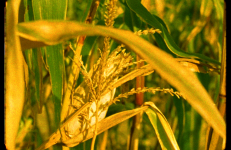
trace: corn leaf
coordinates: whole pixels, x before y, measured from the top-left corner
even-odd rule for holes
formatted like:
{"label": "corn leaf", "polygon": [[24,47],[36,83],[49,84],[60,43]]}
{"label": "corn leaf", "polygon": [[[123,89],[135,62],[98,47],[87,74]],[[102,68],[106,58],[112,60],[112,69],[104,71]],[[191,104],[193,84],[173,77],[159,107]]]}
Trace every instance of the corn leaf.
{"label": "corn leaf", "polygon": [[4,131],[5,143],[6,149],[10,149],[14,150],[15,148],[15,139],[17,135],[20,121],[22,113],[24,103],[25,91],[24,71],[23,67],[24,59],[21,49],[19,38],[16,33],[17,31],[16,26],[18,22],[18,15],[20,3],[20,0],[15,0],[13,1],[8,1],[7,5],[6,18],[6,47],[5,58],[6,56],[5,65],[5,70],[6,72],[4,77],[5,77],[5,117],[4,115],[5,122],[4,126],[5,132]]}
{"label": "corn leaf", "polygon": [[80,1],[70,0],[68,1],[67,18],[70,20],[75,20],[81,22],[85,22],[86,20],[91,7],[92,1],[94,0],[88,0]]}
{"label": "corn leaf", "polygon": [[[42,48],[45,52],[45,54],[50,75],[52,88],[54,107],[55,113],[54,111],[55,120],[56,124],[55,122],[56,127],[53,130],[53,131],[58,127],[60,120],[61,101],[62,97],[62,90],[63,84],[62,86],[63,80],[63,48],[61,44],[57,45],[51,46],[49,46]],[[38,1],[36,0],[32,0],[32,5],[34,17],[34,20],[47,19],[65,19],[66,17],[67,5],[67,1],[65,0],[52,0],[46,1],[48,0],[42,0]]]}
{"label": "corn leaf", "polygon": [[[184,129],[185,121],[184,105],[184,102],[182,97],[180,100],[176,97],[174,95],[173,99],[174,105],[176,109],[176,113],[178,125],[179,129]],[[181,146],[181,141],[183,141],[183,136],[184,130],[179,130],[179,132],[177,138],[177,142],[179,145],[180,148]],[[174,90],[175,92],[175,89]]]}
{"label": "corn leaf", "polygon": [[143,105],[147,105],[152,106],[146,110],[145,113],[147,114],[150,121],[156,133],[158,139],[160,143],[162,149],[171,150],[179,150],[179,147],[176,141],[173,131],[172,131],[170,126],[167,120],[163,114],[161,112],[154,104],[155,103],[149,102],[147,102]]}
{"label": "corn leaf", "polygon": [[120,42],[124,43],[127,47],[134,51],[149,63],[150,63],[153,68],[166,80],[184,95],[186,99],[192,106],[222,137],[226,137],[226,125],[224,121],[207,92],[198,80],[196,76],[184,68],[177,62],[170,55],[156,47],[151,44],[145,40],[133,34],[132,32],[128,31],[98,26],[89,25],[75,22],[65,21],[36,21],[38,22],[22,23],[18,25],[18,33],[25,38],[32,40],[42,41],[48,44],[56,44],[70,38],[74,37],[78,35],[89,35],[91,36],[96,35],[109,36]]}
{"label": "corn leaf", "polygon": [[32,55],[33,67],[33,71],[35,74],[35,91],[36,103],[38,106],[39,111],[41,114],[43,101],[42,99],[43,97],[42,95],[43,85],[42,66],[42,58],[40,48],[39,50],[37,49],[32,49]]}
{"label": "corn leaf", "polygon": [[159,34],[161,35],[161,36],[164,40],[168,48],[175,54],[182,57],[195,58],[199,59],[212,63],[220,65],[221,64],[217,61],[203,55],[198,53],[189,53],[182,50],[178,47],[171,36],[167,30],[154,16],[149,13],[147,9],[143,6],[139,0],[126,0],[127,4],[130,8],[133,11],[137,14],[147,23],[156,28],[161,30],[163,32]]}

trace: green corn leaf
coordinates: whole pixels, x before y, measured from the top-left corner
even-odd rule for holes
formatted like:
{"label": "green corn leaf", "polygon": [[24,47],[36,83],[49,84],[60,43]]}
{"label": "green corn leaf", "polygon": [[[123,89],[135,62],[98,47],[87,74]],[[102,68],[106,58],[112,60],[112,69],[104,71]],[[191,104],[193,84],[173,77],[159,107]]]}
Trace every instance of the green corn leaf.
{"label": "green corn leaf", "polygon": [[[176,97],[173,97],[174,106],[176,107],[176,113],[178,125],[179,129],[184,129],[185,119],[184,106],[184,102],[182,98],[180,100]],[[182,136],[184,131],[183,130],[179,130],[178,136],[177,137],[177,141],[180,147],[181,147],[180,144],[181,139],[182,141]],[[175,89],[174,90],[175,92]]]}
{"label": "green corn leaf", "polygon": [[33,66],[33,70],[35,77],[35,92],[36,102],[38,106],[39,111],[41,114],[42,109],[43,99],[42,101],[43,95],[42,96],[43,90],[43,83],[42,66],[42,59],[41,50],[39,49],[32,49],[32,56]]}
{"label": "green corn leaf", "polygon": [[[46,52],[45,53],[46,60],[50,75],[52,90],[52,97],[54,105],[54,116],[55,124],[56,126],[51,130],[55,131],[57,128],[60,122],[60,116],[62,95],[63,85],[63,72],[64,68],[63,53],[63,48],[61,44],[58,45],[50,46],[48,46],[41,49]],[[43,19],[41,20],[52,19],[66,19],[67,7],[67,0],[48,0],[50,1],[45,0],[41,0],[37,1],[38,0],[32,0],[32,6],[33,10],[34,20],[38,20]],[[55,146],[54,149],[59,149],[62,147],[60,146]]]}
{"label": "green corn leaf", "polygon": [[[172,55],[173,57],[174,55],[175,54],[171,52],[171,51],[166,44],[164,40],[161,36],[160,34],[154,34],[155,39],[159,47],[166,52]],[[166,25],[162,19],[155,15],[153,15],[161,24],[163,27],[164,27],[168,30]]]}
{"label": "green corn leaf", "polygon": [[55,125],[58,125],[60,121],[60,113],[61,107],[62,91],[63,69],[63,54],[62,45],[60,44],[55,46],[50,46],[46,47],[46,55],[47,63],[48,65],[51,78],[51,82],[53,97],[55,109],[55,121],[57,124]]}
{"label": "green corn leaf", "polygon": [[42,0],[38,1],[36,0],[32,0],[32,4],[34,16],[34,20],[38,20],[42,19],[46,20],[47,19],[66,19],[67,4],[67,0],[52,0],[46,1],[48,0]]}
{"label": "green corn leaf", "polygon": [[[182,138],[179,144],[182,149],[190,149],[192,148],[192,144],[189,142],[191,142],[193,137],[191,136],[190,135],[192,123],[192,119],[190,118],[194,115],[192,115],[192,111],[193,111],[191,106],[185,101],[183,101],[184,105],[184,118],[185,116],[184,120],[185,118],[184,125],[184,130],[182,136]],[[184,139],[187,138],[187,140]]]}
{"label": "green corn leaf", "polygon": [[176,141],[173,131],[172,131],[170,126],[167,120],[163,114],[161,112],[154,104],[155,103],[149,102],[147,102],[143,105],[147,105],[152,106],[145,111],[148,116],[149,119],[154,129],[157,136],[157,137],[162,149],[171,150],[179,150],[179,147]]}
{"label": "green corn leaf", "polygon": [[65,21],[35,21],[37,22],[22,23],[18,25],[18,34],[22,36],[31,40],[43,41],[49,44],[55,44],[67,39],[75,37],[78,35],[88,35],[92,36],[96,35],[109,36],[120,42],[125,44],[129,48],[134,51],[149,63],[161,76],[185,96],[190,105],[224,138],[226,137],[226,125],[223,118],[222,118],[212,100],[207,92],[198,80],[194,74],[187,70],[177,62],[170,55],[156,47],[151,44],[145,40],[137,36],[133,33],[129,31],[111,28],[100,26],[96,26],[79,23],[75,22]]}
{"label": "green corn leaf", "polygon": [[132,10],[137,14],[146,22],[152,26],[162,31],[161,36],[165,42],[168,48],[175,54],[181,57],[185,57],[199,59],[212,63],[219,65],[221,64],[217,61],[203,55],[198,53],[189,53],[182,50],[178,47],[171,36],[167,30],[154,16],[149,13],[147,9],[143,6],[139,0],[126,0],[127,4],[130,8]]}
{"label": "green corn leaf", "polygon": [[75,20],[81,22],[85,22],[85,21],[87,17],[93,0],[87,0],[81,1],[69,0],[68,3],[67,16],[68,20]]}

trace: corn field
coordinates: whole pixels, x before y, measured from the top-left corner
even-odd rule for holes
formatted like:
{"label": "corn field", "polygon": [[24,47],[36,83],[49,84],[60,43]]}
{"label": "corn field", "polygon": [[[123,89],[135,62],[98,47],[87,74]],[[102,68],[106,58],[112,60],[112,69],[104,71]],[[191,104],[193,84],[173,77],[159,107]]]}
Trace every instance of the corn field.
{"label": "corn field", "polygon": [[226,2],[222,0],[204,0],[200,1],[186,0],[79,0],[9,0],[5,3],[4,14],[4,139],[5,147],[9,150],[41,150],[45,149],[54,150],[178,150],[222,150],[226,148]]}

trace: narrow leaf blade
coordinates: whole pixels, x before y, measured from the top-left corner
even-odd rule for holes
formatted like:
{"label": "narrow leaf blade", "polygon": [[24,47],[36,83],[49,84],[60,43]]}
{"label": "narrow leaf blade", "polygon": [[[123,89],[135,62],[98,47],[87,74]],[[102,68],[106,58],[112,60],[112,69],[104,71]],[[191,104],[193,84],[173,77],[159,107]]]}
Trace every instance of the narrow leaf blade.
{"label": "narrow leaf blade", "polygon": [[170,125],[169,125],[167,120],[161,112],[154,104],[155,103],[149,102],[144,104],[147,105],[152,106],[145,111],[148,116],[149,119],[154,128],[158,139],[162,148],[162,149],[175,150],[179,150],[179,147],[177,143],[173,132],[171,129]]}
{"label": "narrow leaf blade", "polygon": [[[63,77],[63,48],[61,44],[58,45],[50,46],[43,48],[45,50],[45,54],[47,61],[47,65],[49,69],[50,76],[52,88],[54,107],[55,112],[54,113],[55,122],[56,128],[52,129],[54,130],[58,127],[60,120],[61,101],[62,97]],[[36,0],[32,0],[33,18],[34,20],[59,19],[65,20],[67,11],[67,0],[52,0],[46,1],[48,0],[42,0],[38,1]]]}

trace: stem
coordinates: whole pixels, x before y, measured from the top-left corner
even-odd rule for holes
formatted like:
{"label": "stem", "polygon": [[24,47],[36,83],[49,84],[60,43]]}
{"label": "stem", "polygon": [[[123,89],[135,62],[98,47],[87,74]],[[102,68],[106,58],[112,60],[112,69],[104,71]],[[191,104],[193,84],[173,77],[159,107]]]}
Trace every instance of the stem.
{"label": "stem", "polygon": [[140,124],[142,121],[142,114],[144,113],[141,113],[137,114],[137,115],[133,117],[133,124],[131,129],[130,140],[129,150],[138,150],[139,138]]}
{"label": "stem", "polygon": [[[144,76],[140,76],[136,77],[136,88],[143,88],[144,87],[144,83],[145,81]],[[136,104],[137,106],[141,106],[143,103],[143,93],[136,93]],[[143,66],[144,66],[144,62],[139,63],[137,64],[137,68],[139,68]],[[136,58],[137,56],[137,61],[140,61],[140,58],[137,54]]]}
{"label": "stem", "polygon": [[108,130],[107,130],[103,132],[103,137],[102,137],[100,142],[99,145],[99,150],[106,150],[107,140],[108,134]]}
{"label": "stem", "polygon": [[[138,150],[138,145],[139,139],[138,135],[139,137],[140,124],[142,121],[142,113],[140,113],[135,116],[134,116],[133,120],[133,124],[131,130],[130,142],[129,149],[132,150]],[[138,107],[142,105],[143,103],[143,96],[144,96],[143,92],[139,93],[136,93],[136,99],[135,104],[136,102],[136,107]],[[136,77],[136,89],[139,88],[144,88],[144,76],[140,76]],[[137,64],[137,68],[139,68],[143,66],[144,66],[144,62],[142,62]],[[136,56],[137,62],[140,61],[140,58],[137,54]]]}
{"label": "stem", "polygon": [[[79,69],[77,65],[75,64],[77,63],[72,63],[72,67],[70,68],[72,68],[68,79],[67,87],[64,98],[61,111],[61,120],[59,121],[63,122],[67,114],[70,102],[70,99],[71,93],[75,79],[77,80],[79,75]],[[74,56],[74,61],[76,61],[77,62],[79,58],[83,44],[82,46],[82,39],[83,38],[79,37],[78,44],[75,55]]]}

